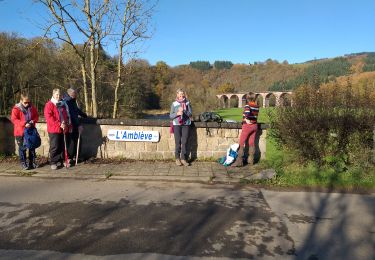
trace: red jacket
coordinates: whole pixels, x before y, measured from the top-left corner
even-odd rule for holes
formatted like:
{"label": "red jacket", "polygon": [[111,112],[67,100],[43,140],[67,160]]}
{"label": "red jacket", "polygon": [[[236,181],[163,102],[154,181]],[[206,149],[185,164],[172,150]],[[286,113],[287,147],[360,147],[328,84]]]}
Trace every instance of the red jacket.
{"label": "red jacket", "polygon": [[[61,126],[60,114],[58,108],[51,100],[46,103],[44,110],[44,115],[46,120],[48,133],[63,133]],[[65,107],[66,106],[61,106],[60,110],[61,109],[63,120],[66,124],[69,124],[69,119],[67,111]],[[67,133],[69,132],[69,127],[66,127],[64,132]]]}
{"label": "red jacket", "polygon": [[[25,114],[22,112],[20,107],[18,105],[20,104],[16,104],[13,108],[11,112],[11,120],[14,125],[14,136],[23,136],[24,134],[24,130],[26,122]],[[39,117],[37,109],[32,105],[30,105],[31,107],[30,113],[31,117],[32,118],[29,119],[34,121],[34,127],[38,121]]]}

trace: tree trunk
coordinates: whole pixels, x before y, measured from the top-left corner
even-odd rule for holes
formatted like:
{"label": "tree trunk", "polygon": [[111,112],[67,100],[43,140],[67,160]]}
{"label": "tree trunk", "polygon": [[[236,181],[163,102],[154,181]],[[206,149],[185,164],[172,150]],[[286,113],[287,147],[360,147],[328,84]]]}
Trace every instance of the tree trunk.
{"label": "tree trunk", "polygon": [[113,113],[112,118],[116,119],[118,112],[118,104],[119,102],[118,91],[120,87],[121,79],[122,58],[122,46],[120,43],[119,53],[119,57],[117,66],[117,79],[115,88],[114,103]]}
{"label": "tree trunk", "polygon": [[87,85],[86,70],[84,63],[84,61],[82,62],[81,60],[81,69],[83,82],[84,100],[85,106],[85,110],[87,114],[91,115],[89,106],[88,89]]}
{"label": "tree trunk", "polygon": [[90,46],[90,60],[91,88],[92,109],[92,113],[93,117],[97,118],[97,109],[96,90],[96,78],[95,59],[95,42],[93,39]]}

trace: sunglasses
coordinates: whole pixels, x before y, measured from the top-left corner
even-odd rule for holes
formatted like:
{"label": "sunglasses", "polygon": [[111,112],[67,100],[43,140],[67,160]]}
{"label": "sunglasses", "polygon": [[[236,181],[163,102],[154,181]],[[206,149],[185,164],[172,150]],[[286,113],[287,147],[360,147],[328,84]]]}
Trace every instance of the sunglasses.
{"label": "sunglasses", "polygon": [[28,101],[26,102],[22,102],[25,104],[30,104],[30,102]]}

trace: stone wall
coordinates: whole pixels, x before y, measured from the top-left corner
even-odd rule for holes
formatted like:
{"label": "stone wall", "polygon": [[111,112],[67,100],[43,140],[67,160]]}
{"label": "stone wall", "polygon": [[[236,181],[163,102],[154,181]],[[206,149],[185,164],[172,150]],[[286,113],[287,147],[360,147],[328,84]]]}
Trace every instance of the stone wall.
{"label": "stone wall", "polygon": [[[91,119],[83,121],[84,130],[82,134],[81,143],[81,154],[82,158],[98,157],[99,158],[120,158],[150,160],[174,159],[174,137],[169,130],[169,121],[163,120],[141,120],[99,119],[97,120]],[[191,158],[196,159],[216,159],[225,155],[227,148],[232,144],[238,142],[240,131],[241,133],[241,125],[236,123],[207,123],[196,122],[191,128],[189,142],[189,153]],[[107,139],[107,133],[109,129],[124,130],[153,131],[158,131],[160,135],[160,139],[158,143],[144,142],[132,142],[112,141]],[[0,124],[5,125],[1,129],[8,129],[6,134],[0,134],[1,139],[0,154],[6,151],[15,153],[14,139],[9,137],[9,132],[12,133],[12,125],[9,120],[4,119]],[[49,144],[47,131],[45,122],[42,121],[37,124],[37,128],[42,139],[42,145],[37,149],[37,153],[41,155],[48,156]],[[264,159],[266,150],[266,133],[265,126],[261,125],[258,132],[257,143],[257,155],[258,159]]]}

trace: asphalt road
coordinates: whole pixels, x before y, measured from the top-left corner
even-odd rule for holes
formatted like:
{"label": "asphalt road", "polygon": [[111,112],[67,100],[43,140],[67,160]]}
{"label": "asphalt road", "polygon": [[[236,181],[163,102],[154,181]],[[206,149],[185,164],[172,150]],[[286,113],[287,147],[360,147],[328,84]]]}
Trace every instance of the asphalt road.
{"label": "asphalt road", "polygon": [[47,179],[8,177],[0,177],[0,259],[152,259],[237,259],[375,259],[375,194],[365,195],[329,193],[281,192],[254,189],[244,186],[190,184],[165,182],[99,181],[95,180]]}

